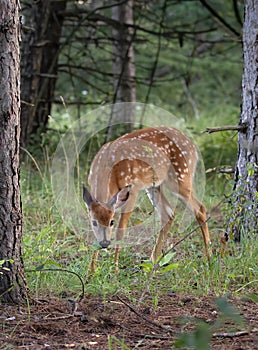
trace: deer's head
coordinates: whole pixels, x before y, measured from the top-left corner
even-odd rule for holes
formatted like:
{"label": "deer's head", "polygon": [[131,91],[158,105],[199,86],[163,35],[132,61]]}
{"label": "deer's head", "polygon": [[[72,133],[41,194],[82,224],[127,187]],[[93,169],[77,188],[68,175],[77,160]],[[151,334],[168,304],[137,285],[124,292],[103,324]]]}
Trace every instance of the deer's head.
{"label": "deer's head", "polygon": [[83,183],[83,199],[85,203],[89,213],[91,224],[95,237],[102,248],[106,248],[110,245],[111,241],[112,228],[114,225],[114,218],[115,210],[125,204],[129,197],[131,186],[127,186],[119,191],[109,199],[107,203],[100,202],[93,197]]}

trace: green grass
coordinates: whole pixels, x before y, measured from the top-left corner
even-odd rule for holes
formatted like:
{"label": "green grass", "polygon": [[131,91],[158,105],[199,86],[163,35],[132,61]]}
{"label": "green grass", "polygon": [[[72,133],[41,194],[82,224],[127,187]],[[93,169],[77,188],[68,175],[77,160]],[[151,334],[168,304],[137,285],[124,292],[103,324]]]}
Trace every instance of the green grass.
{"label": "green grass", "polygon": [[[85,235],[76,233],[65,226],[55,206],[55,200],[51,191],[49,174],[51,166],[49,153],[54,151],[57,140],[52,141],[52,135],[45,135],[45,147],[39,153],[34,148],[35,160],[26,154],[23,161],[21,175],[24,224],[24,257],[28,283],[32,294],[36,295],[75,296],[81,293],[81,283],[77,277],[64,271],[42,271],[43,267],[55,269],[65,269],[79,274],[85,282],[86,293],[105,296],[110,294],[123,293],[133,298],[135,290],[140,295],[144,289],[153,296],[153,300],[156,304],[161,294],[170,292],[183,293],[193,293],[199,295],[211,293],[217,295],[228,293],[253,293],[257,284],[257,263],[258,243],[254,236],[244,239],[240,247],[230,244],[228,248],[230,252],[221,257],[220,252],[220,237],[223,233],[230,213],[230,208],[226,208],[226,202],[225,195],[229,196],[232,192],[232,178],[228,175],[219,175],[219,168],[224,165],[234,166],[237,149],[236,132],[223,132],[209,135],[201,132],[208,126],[215,126],[229,124],[236,124],[237,109],[233,109],[229,106],[221,111],[217,105],[215,110],[202,115],[198,123],[194,120],[189,120],[190,128],[194,136],[194,140],[199,146],[205,162],[206,169],[213,169],[207,174],[206,183],[206,193],[204,201],[211,215],[209,226],[214,252],[209,268],[203,250],[203,243],[200,228],[189,238],[176,247],[176,252],[167,265],[174,263],[176,267],[166,272],[162,266],[154,273],[143,268],[142,262],[148,260],[152,248],[152,244],[126,248],[122,250],[120,258],[120,269],[117,276],[114,272],[114,250],[101,251],[99,260],[95,274],[88,280],[90,262],[94,247],[86,242]],[[140,224],[147,230],[156,232],[155,225],[151,220],[146,220],[152,208],[145,196],[141,196],[138,206],[134,212],[131,221],[134,225]],[[171,242],[175,243],[197,225],[194,221],[191,227],[179,227],[180,219],[180,213],[177,209],[177,218],[171,230]],[[85,211],[85,222],[88,215]],[[93,236],[92,232],[85,233]],[[90,229],[88,224],[86,231]]]}
{"label": "green grass", "polygon": [[[22,192],[24,223],[23,238],[24,244],[23,251],[28,284],[32,294],[36,296],[44,296],[75,297],[81,293],[81,284],[78,276],[70,274],[66,271],[44,271],[44,269],[60,269],[72,271],[80,275],[85,283],[85,294],[101,295],[104,299],[109,294],[121,293],[133,298],[137,290],[138,295],[145,291],[152,296],[154,305],[158,303],[159,298],[165,293],[189,293],[199,295],[237,293],[252,294],[257,284],[257,267],[258,243],[254,236],[244,239],[240,247],[230,244],[228,248],[230,252],[221,257],[220,252],[220,236],[224,226],[223,217],[209,222],[214,251],[209,268],[204,254],[201,234],[199,229],[189,238],[178,245],[175,252],[166,265],[171,267],[161,266],[153,273],[151,265],[148,261],[151,251],[151,245],[132,247],[123,249],[120,258],[120,269],[117,275],[114,271],[114,251],[110,249],[106,251],[101,251],[96,271],[89,280],[89,267],[94,248],[85,241],[84,237],[74,233],[64,225],[55,207],[51,192],[47,166],[43,163],[41,174],[30,159],[26,158],[22,168]],[[225,188],[224,179],[217,179],[216,192],[212,198],[213,186],[208,185],[206,202],[210,208],[222,199]],[[192,228],[188,228],[185,232],[177,233],[177,223],[176,221],[171,234],[173,243],[183,237]],[[150,210],[147,204],[132,217],[135,222]],[[146,261],[150,268],[146,269],[142,263]],[[197,226],[194,222],[192,227]]]}

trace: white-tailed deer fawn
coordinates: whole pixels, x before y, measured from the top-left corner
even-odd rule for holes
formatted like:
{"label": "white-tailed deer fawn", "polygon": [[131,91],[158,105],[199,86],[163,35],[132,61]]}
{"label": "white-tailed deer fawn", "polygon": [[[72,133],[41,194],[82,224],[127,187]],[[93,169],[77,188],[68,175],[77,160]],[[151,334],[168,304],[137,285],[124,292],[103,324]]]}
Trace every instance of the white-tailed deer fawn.
{"label": "white-tailed deer fawn", "polygon": [[[197,200],[193,191],[193,182],[198,156],[195,146],[189,139],[176,129],[168,127],[154,127],[138,130],[122,136],[115,140],[106,144],[99,150],[92,163],[88,180],[91,190],[91,194],[83,184],[83,198],[88,209],[94,234],[101,247],[106,248],[110,245],[114,214],[116,209],[121,207],[121,212],[116,231],[116,239],[118,243],[116,247],[115,260],[117,269],[120,248],[119,243],[123,238],[131,214],[134,208],[139,190],[146,190],[149,197],[156,209],[160,218],[162,228],[159,232],[151,257],[154,263],[160,255],[174,216],[173,210],[164,193],[163,185],[167,186],[177,196],[183,200],[192,211],[201,227],[206,254],[209,261],[209,251],[210,239],[207,222],[205,206]],[[92,262],[91,271],[95,270],[96,253]]]}

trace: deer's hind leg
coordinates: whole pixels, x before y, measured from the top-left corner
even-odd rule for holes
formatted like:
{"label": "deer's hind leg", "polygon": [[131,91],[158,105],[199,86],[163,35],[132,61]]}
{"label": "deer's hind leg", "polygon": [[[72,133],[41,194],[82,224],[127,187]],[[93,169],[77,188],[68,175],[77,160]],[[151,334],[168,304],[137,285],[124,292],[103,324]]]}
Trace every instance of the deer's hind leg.
{"label": "deer's hind leg", "polygon": [[205,251],[206,257],[207,255],[208,262],[210,262],[210,257],[211,253],[210,250],[210,244],[211,244],[208,226],[207,222],[207,218],[206,207],[196,198],[191,189],[181,187],[179,191],[180,196],[181,196],[184,201],[194,214],[197,221],[200,226],[202,233],[204,243]]}

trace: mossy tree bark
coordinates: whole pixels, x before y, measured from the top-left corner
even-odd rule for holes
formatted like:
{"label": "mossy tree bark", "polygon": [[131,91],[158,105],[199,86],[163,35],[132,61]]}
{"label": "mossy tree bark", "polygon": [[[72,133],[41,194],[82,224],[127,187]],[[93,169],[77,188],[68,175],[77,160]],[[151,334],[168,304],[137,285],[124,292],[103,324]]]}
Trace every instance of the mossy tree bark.
{"label": "mossy tree bark", "polygon": [[26,286],[24,276],[22,256],[22,219],[20,189],[19,158],[20,122],[20,62],[19,39],[20,34],[19,11],[20,5],[18,0],[4,0],[0,2],[0,18],[1,22],[0,29],[0,262],[0,299],[2,302],[15,303],[20,303],[26,296]]}

